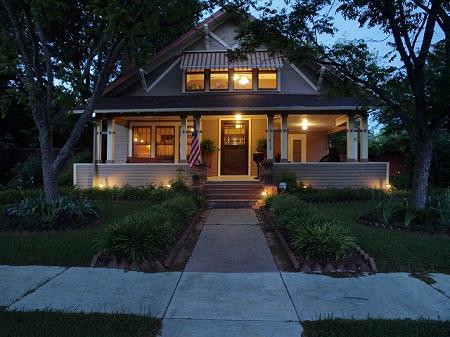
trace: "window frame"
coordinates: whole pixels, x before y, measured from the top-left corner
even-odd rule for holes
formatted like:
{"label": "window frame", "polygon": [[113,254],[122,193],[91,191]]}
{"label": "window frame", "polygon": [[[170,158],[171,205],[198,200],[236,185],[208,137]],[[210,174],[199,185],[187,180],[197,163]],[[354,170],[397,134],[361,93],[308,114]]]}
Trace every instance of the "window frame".
{"label": "window frame", "polygon": [[[170,156],[173,157],[172,162],[175,163],[176,157],[176,138],[177,140],[176,133],[176,126],[172,126],[156,125],[155,128],[155,159],[159,160],[162,156],[158,156],[158,145],[172,145],[173,149],[173,154]],[[174,139],[173,144],[169,144],[159,143],[158,140],[158,129],[172,129],[173,131],[173,135]]]}
{"label": "window frame", "polygon": [[[279,74],[277,69],[273,70],[262,70],[258,69],[257,74],[256,84],[257,86],[257,90],[266,91],[272,91],[279,90],[279,82],[278,84],[279,77],[278,79]],[[259,75],[260,73],[264,74],[264,73],[268,74],[269,73],[274,73],[276,77],[275,78],[275,84],[276,84],[275,88],[261,88],[259,82]]]}
{"label": "window frame", "polygon": [[[190,70],[192,71],[185,71],[184,78],[184,88],[186,92],[205,92],[206,86],[206,78],[207,74],[205,70],[194,71]],[[187,79],[189,74],[203,74],[203,89],[196,90],[190,89],[188,87],[188,83]]]}
{"label": "window frame", "polygon": [[[233,74],[232,83],[232,87],[233,91],[253,91],[255,87],[254,84],[254,73],[253,69],[242,71],[244,70],[238,70],[234,69]],[[235,87],[235,83],[234,76],[239,73],[247,73],[251,75],[251,79],[250,79],[249,83],[251,83],[251,88],[247,88],[241,89]]]}
{"label": "window frame", "polygon": [[[227,91],[231,91],[229,90],[230,86],[230,71],[229,69],[225,71],[224,70],[220,71],[212,70],[209,72],[209,91],[213,91],[215,92],[220,91],[224,92]],[[214,74],[227,74],[227,85],[226,89],[213,89],[211,85],[211,75]]]}
{"label": "window frame", "polygon": [[[138,126],[132,126],[132,130],[131,134],[132,134],[131,140],[132,146],[132,151],[131,153],[132,157],[141,158],[151,158],[152,150],[152,142],[153,130],[152,126],[140,125]],[[137,143],[137,144],[134,142],[135,134],[135,129],[137,129],[138,128],[144,128],[149,130],[149,143]],[[150,146],[150,152],[148,157],[140,157],[136,156],[135,151],[135,145],[140,145]]]}

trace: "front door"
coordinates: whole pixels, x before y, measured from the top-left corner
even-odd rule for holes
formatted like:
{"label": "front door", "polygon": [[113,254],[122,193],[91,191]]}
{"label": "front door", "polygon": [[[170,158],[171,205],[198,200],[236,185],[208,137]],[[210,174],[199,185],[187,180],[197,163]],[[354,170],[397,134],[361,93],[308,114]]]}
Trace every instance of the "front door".
{"label": "front door", "polygon": [[248,128],[249,124],[248,121],[230,121],[226,120],[221,122],[221,175],[248,175]]}

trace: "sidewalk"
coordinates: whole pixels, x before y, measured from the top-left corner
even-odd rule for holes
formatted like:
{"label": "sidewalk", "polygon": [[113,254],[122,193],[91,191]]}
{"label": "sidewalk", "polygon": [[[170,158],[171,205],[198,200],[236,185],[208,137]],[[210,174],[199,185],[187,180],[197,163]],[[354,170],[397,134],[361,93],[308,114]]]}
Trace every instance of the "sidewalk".
{"label": "sidewalk", "polygon": [[10,310],[56,310],[112,313],[119,312],[139,314],[150,314],[163,319],[163,337],[245,337],[249,336],[272,337],[300,337],[302,329],[300,322],[306,320],[316,320],[322,317],[332,317],[365,319],[369,317],[391,319],[411,318],[450,319],[450,275],[440,274],[431,275],[437,282],[431,286],[405,273],[379,274],[354,278],[335,278],[311,274],[278,272],[263,235],[251,210],[239,210],[225,211],[211,212],[192,256],[184,272],[153,273],[126,272],[116,269],[98,268],[22,266],[0,266],[0,305]]}

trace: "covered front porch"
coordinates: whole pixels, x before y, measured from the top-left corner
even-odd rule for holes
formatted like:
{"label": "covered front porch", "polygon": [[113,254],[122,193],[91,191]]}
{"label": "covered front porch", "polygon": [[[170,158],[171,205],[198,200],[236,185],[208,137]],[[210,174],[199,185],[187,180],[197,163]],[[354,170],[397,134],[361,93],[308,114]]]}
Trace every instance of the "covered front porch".
{"label": "covered front porch", "polygon": [[[210,153],[204,153],[200,161],[206,163],[208,179],[251,179],[257,175],[257,166],[252,157],[257,152],[263,151],[264,159],[274,161],[274,178],[278,179],[283,171],[295,172],[298,179],[311,186],[321,188],[329,186],[368,186],[382,188],[388,183],[388,163],[368,163],[368,148],[367,113],[344,113],[331,111],[327,113],[310,111],[294,112],[289,111],[276,113],[240,112],[229,112],[225,114],[200,113],[171,115],[106,115],[95,121],[94,144],[93,152],[96,164],[75,164],[74,173],[74,185],[83,188],[94,186],[165,184],[181,174],[186,177],[187,182],[191,183],[195,168],[188,168],[192,133],[194,129],[198,130],[199,141],[208,140],[213,144],[217,151]],[[330,149],[329,136],[340,132],[346,138],[346,151],[337,155]]]}

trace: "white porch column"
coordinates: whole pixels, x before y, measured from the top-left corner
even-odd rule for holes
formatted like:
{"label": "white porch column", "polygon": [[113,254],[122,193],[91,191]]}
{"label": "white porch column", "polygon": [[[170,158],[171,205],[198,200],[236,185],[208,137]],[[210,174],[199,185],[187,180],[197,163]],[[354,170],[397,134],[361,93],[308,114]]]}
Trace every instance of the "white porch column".
{"label": "white porch column", "polygon": [[[199,145],[201,145],[202,138],[201,121],[201,116],[199,115],[195,115],[194,118],[194,127],[197,132],[197,134]],[[199,160],[201,163],[201,152],[200,150]]]}
{"label": "white porch column", "polygon": [[356,125],[354,116],[348,115],[347,118],[347,161],[350,162],[354,162],[358,161],[358,128]]}
{"label": "white porch column", "polygon": [[365,114],[361,116],[360,121],[360,160],[363,162],[368,162],[368,116],[369,115]]}
{"label": "white porch column", "polygon": [[281,162],[287,162],[288,160],[288,117],[287,113],[282,115],[281,136]]}
{"label": "white porch column", "polygon": [[115,122],[113,118],[109,118],[107,121],[107,163],[114,163],[115,157]]}
{"label": "white porch column", "polygon": [[93,160],[98,163],[102,162],[101,161],[102,155],[102,121],[100,120],[96,120],[94,125],[94,129],[93,152]]}
{"label": "white porch column", "polygon": [[179,162],[181,163],[185,163],[186,161],[186,155],[187,135],[187,116],[180,116],[181,123],[180,142],[180,147]]}
{"label": "white porch column", "polygon": [[267,159],[269,160],[273,160],[274,158],[274,148],[273,150],[274,144],[274,139],[273,135],[274,135],[273,131],[274,114],[268,114],[267,117]]}

